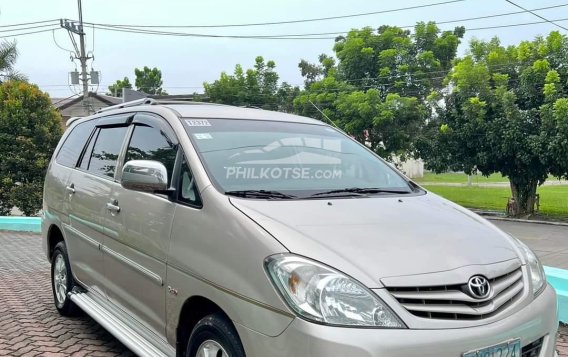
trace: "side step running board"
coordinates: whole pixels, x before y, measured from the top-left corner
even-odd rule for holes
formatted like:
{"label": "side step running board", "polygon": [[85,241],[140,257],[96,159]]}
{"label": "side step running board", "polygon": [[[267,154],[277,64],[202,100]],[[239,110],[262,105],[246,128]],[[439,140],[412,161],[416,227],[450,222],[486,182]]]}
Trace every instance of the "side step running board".
{"label": "side step running board", "polygon": [[145,339],[133,328],[115,316],[114,316],[87,293],[74,291],[69,294],[71,300],[85,312],[102,326],[110,333],[119,340],[133,352],[142,357],[169,357],[168,355]]}

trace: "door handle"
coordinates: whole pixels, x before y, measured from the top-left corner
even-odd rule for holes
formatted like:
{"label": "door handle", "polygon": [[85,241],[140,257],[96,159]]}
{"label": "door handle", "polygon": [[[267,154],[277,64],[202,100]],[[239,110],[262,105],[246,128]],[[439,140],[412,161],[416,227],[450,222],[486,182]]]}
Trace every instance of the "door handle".
{"label": "door handle", "polygon": [[107,210],[109,210],[112,214],[116,214],[120,212],[120,208],[118,205],[118,201],[114,199],[107,203],[106,206]]}
{"label": "door handle", "polygon": [[66,190],[69,195],[71,195],[75,193],[74,184],[70,184],[72,185],[66,186]]}

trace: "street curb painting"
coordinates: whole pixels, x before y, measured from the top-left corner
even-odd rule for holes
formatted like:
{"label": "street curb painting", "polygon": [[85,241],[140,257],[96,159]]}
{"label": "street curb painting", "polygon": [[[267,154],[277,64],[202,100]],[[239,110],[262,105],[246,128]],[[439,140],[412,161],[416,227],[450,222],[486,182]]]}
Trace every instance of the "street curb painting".
{"label": "street curb painting", "polygon": [[551,267],[544,267],[545,273],[547,277],[547,281],[554,287],[557,293],[558,308],[559,320],[564,323],[568,323],[568,270]]}
{"label": "street curb painting", "polygon": [[41,218],[37,217],[23,217],[7,216],[9,217],[0,216],[0,230],[12,231],[25,232],[30,232],[41,233]]}

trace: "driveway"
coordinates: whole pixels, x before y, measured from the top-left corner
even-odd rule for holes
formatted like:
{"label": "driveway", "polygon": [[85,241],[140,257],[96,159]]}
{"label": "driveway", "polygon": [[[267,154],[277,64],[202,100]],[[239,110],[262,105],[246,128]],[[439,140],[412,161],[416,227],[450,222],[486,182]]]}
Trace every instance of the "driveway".
{"label": "driveway", "polygon": [[36,235],[0,231],[0,356],[135,356],[97,323],[88,316],[65,318],[60,316],[53,305],[49,265],[44,256],[40,246],[40,237]]}
{"label": "driveway", "polygon": [[537,253],[543,264],[548,266],[560,268],[568,270],[568,226],[560,226],[545,224],[491,220],[493,223],[503,230],[520,239]]}
{"label": "driveway", "polygon": [[[0,356],[50,356],[134,356],[131,352],[93,320],[87,316],[72,318],[63,318],[57,312],[53,304],[50,282],[49,266],[40,248],[40,237],[36,235],[0,231]],[[558,344],[559,355],[568,357],[568,329],[562,329]]]}

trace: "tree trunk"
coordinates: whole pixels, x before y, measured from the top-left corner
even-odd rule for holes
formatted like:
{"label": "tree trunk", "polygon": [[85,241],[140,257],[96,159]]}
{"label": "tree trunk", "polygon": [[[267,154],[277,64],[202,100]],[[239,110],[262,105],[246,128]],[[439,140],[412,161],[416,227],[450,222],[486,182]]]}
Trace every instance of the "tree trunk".
{"label": "tree trunk", "polygon": [[511,180],[510,183],[512,194],[511,210],[510,210],[509,214],[513,216],[517,216],[530,215],[534,213],[534,209],[536,197],[537,180],[530,180],[523,182],[518,182]]}

